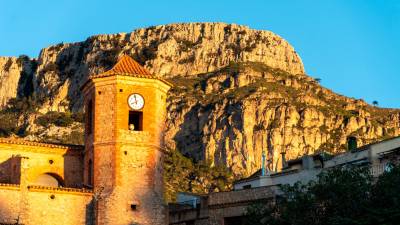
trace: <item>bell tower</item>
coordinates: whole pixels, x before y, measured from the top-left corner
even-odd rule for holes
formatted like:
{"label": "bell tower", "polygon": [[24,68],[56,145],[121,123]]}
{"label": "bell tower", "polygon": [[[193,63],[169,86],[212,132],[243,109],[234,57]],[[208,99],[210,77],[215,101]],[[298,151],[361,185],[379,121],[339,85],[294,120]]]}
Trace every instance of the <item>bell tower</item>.
{"label": "bell tower", "polygon": [[166,95],[171,86],[168,82],[150,73],[130,57],[123,54],[112,69],[101,74],[90,76],[87,82],[83,85],[84,101],[86,112],[85,165],[85,184],[93,187],[96,201],[96,224],[123,225],[139,224],[144,225],[156,225],[167,224],[166,210],[163,197],[163,185],[162,168],[164,145],[163,141],[166,112]]}

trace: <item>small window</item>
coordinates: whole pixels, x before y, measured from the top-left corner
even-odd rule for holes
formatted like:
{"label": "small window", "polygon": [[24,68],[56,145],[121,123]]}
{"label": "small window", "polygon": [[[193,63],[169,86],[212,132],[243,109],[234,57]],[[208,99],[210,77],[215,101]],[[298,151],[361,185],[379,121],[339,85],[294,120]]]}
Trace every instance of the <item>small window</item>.
{"label": "small window", "polygon": [[130,111],[129,114],[129,118],[128,129],[134,131],[142,131],[143,129],[143,123],[142,125],[143,117],[143,112],[137,111]]}
{"label": "small window", "polygon": [[251,185],[245,185],[244,184],[243,189],[251,189]]}
{"label": "small window", "polygon": [[87,106],[87,134],[91,134],[92,133],[93,125],[93,105],[92,100],[90,100]]}

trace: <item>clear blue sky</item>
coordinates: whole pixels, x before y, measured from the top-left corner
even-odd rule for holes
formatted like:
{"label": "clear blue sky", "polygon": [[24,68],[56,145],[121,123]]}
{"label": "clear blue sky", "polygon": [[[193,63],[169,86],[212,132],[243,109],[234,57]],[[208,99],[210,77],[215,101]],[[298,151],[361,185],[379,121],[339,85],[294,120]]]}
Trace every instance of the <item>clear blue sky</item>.
{"label": "clear blue sky", "polygon": [[300,55],[308,75],[321,78],[323,85],[347,96],[364,99],[370,103],[376,99],[382,107],[400,107],[400,0],[297,0],[261,0],[257,1],[215,0],[187,0],[177,1],[169,0],[158,1],[112,0],[106,1],[94,0],[0,0],[0,56],[16,56],[23,53],[36,58],[42,47],[57,43],[82,41],[94,34],[129,32],[136,28],[178,22],[223,22],[247,25],[252,28],[271,30],[289,41]]}

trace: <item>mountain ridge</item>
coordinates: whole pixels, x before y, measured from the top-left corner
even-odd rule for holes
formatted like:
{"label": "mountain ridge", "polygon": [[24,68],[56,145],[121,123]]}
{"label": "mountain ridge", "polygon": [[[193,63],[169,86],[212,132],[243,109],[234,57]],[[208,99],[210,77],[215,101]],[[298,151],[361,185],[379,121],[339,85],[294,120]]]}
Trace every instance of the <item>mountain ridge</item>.
{"label": "mountain ridge", "polygon": [[94,35],[81,42],[56,44],[43,49],[36,60],[25,56],[15,57],[0,57],[0,106],[3,118],[14,119],[16,127],[8,123],[0,124],[4,135],[20,135],[30,140],[69,142],[83,139],[82,97],[79,88],[89,75],[101,73],[111,68],[121,54],[128,54],[151,72],[171,81],[176,85],[168,97],[168,114],[166,140],[168,148],[175,149],[196,160],[206,160],[212,165],[225,164],[237,174],[249,174],[260,167],[262,150],[267,151],[271,170],[279,169],[282,151],[286,153],[288,159],[322,150],[333,152],[344,151],[348,136],[355,136],[359,145],[394,136],[400,135],[400,111],[396,109],[381,109],[369,105],[363,101],[339,95],[323,87],[314,79],[306,75],[301,59],[289,43],[272,32],[256,30],[241,25],[220,23],[179,23],[137,29],[132,32],[104,35]]}

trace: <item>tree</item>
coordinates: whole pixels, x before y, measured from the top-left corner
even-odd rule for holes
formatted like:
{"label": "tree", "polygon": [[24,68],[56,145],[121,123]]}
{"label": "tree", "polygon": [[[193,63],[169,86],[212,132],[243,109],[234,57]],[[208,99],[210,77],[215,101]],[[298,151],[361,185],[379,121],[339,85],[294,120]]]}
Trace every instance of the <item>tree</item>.
{"label": "tree", "polygon": [[294,186],[282,186],[283,194],[276,204],[264,205],[264,207],[254,206],[249,207],[246,214],[248,218],[257,218],[259,222],[251,221],[253,225],[279,224],[282,225],[306,225],[310,224],[321,225],[333,225],[346,224],[351,225],[370,224],[371,218],[366,215],[372,210],[371,202],[372,178],[368,168],[364,167],[352,167],[350,168],[334,168],[321,173],[316,181],[312,181],[307,184],[296,183]]}
{"label": "tree", "polygon": [[17,116],[15,113],[7,112],[0,112],[0,137],[7,137],[11,135],[12,133],[16,133],[18,129],[18,123]]}
{"label": "tree", "polygon": [[194,166],[192,161],[184,156],[178,151],[169,149],[166,155],[165,154],[164,168],[165,192],[166,200],[172,202],[176,200],[176,193],[181,192],[189,191],[189,184],[190,182],[189,177],[190,173],[194,170]]}
{"label": "tree", "polygon": [[176,200],[176,194],[179,192],[190,192],[199,194],[203,194],[211,192],[224,191],[231,190],[234,178],[230,170],[225,165],[213,166],[203,161],[194,162],[189,158],[186,157],[176,150],[169,149],[167,154],[165,155],[164,170],[165,189],[166,201],[172,202]]}
{"label": "tree", "polygon": [[383,224],[390,225],[399,224],[400,218],[400,194],[399,190],[400,184],[400,166],[398,166],[393,168],[390,172],[386,172],[380,176],[378,180],[372,189],[372,195],[371,204],[373,208],[370,215],[372,224]]}
{"label": "tree", "polygon": [[379,102],[375,100],[371,103],[375,106],[378,106],[379,104]]}
{"label": "tree", "polygon": [[314,79],[317,83],[321,83],[322,78],[321,80],[321,78],[314,78]]}
{"label": "tree", "polygon": [[339,225],[343,224],[356,225],[379,224],[392,225],[399,224],[400,218],[400,166],[398,166],[380,176],[375,183],[370,174],[368,167],[336,168],[325,171],[319,175],[317,180],[306,184],[297,183],[292,186],[284,186],[282,189],[284,194],[277,200],[275,204],[255,203],[247,209],[246,218],[247,224],[258,225],[297,225],[314,224]]}

